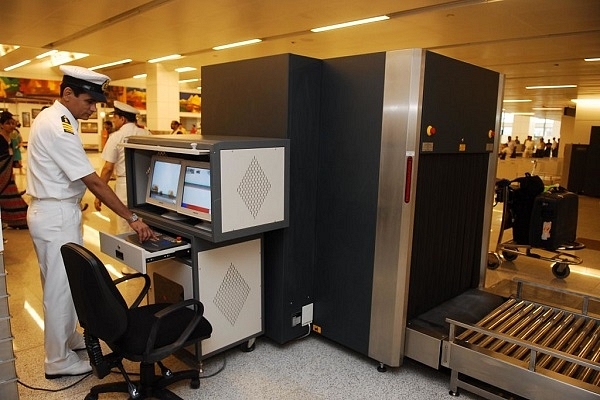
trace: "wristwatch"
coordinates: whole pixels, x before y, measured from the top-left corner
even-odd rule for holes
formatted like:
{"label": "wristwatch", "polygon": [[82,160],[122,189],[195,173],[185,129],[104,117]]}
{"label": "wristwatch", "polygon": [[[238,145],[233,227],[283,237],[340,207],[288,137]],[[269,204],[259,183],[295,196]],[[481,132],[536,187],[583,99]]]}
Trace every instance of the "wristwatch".
{"label": "wristwatch", "polygon": [[136,213],[132,213],[132,216],[128,219],[128,223],[130,224],[139,220],[139,218]]}

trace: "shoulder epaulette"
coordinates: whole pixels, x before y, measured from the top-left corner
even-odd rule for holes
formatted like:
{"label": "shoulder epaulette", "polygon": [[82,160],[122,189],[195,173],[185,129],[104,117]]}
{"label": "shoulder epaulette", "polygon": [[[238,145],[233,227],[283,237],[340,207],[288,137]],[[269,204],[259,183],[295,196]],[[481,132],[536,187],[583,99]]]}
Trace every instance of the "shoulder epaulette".
{"label": "shoulder epaulette", "polygon": [[61,120],[64,132],[72,134],[74,134],[74,130],[68,118],[64,115],[62,117],[61,115]]}

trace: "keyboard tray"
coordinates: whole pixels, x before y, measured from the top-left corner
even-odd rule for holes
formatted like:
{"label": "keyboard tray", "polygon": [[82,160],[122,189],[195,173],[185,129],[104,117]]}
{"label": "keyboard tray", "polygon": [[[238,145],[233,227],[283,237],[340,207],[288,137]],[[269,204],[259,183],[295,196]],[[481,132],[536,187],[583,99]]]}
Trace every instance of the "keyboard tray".
{"label": "keyboard tray", "polygon": [[146,264],[156,261],[170,258],[188,256],[191,247],[190,243],[183,241],[179,243],[174,243],[171,237],[163,237],[160,245],[165,247],[161,249],[158,244],[156,246],[148,242],[144,242],[145,249],[139,242],[136,236],[129,238],[133,234],[129,233],[118,235],[113,235],[100,232],[100,248],[102,252],[134,269],[139,272],[146,273]]}

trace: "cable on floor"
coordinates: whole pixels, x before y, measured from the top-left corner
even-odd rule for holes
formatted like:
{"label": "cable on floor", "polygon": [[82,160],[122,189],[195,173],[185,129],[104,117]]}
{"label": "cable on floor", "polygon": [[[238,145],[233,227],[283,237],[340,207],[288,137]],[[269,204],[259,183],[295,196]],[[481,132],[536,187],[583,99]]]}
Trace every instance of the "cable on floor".
{"label": "cable on floor", "polygon": [[92,372],[89,372],[89,373],[83,376],[78,380],[70,385],[67,386],[62,388],[56,389],[52,389],[37,387],[32,386],[25,383],[20,380],[17,380],[17,383],[29,389],[37,391],[54,392],[58,392],[66,390],[71,388],[77,385],[83,381],[85,379],[92,375]]}

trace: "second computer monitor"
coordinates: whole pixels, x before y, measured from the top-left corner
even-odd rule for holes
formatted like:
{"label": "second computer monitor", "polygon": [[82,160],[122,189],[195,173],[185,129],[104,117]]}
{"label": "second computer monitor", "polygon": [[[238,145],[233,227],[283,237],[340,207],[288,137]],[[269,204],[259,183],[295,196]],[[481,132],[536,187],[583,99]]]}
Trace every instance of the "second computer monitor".
{"label": "second computer monitor", "polygon": [[179,184],[180,192],[177,205],[177,213],[186,215],[206,221],[211,223],[212,217],[211,175],[210,164],[206,162],[184,160],[182,163],[182,172]]}

